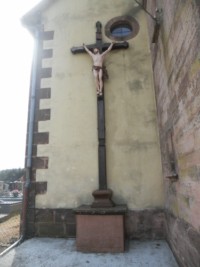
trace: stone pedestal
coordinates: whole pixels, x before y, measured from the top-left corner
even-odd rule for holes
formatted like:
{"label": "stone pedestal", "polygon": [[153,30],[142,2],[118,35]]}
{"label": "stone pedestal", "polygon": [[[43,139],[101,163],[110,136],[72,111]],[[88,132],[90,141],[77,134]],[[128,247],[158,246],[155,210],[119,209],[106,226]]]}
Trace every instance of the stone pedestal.
{"label": "stone pedestal", "polygon": [[91,206],[93,208],[105,208],[114,207],[115,205],[112,200],[112,194],[113,194],[112,190],[108,189],[104,189],[106,190],[95,190],[92,194],[94,198],[94,200]]}
{"label": "stone pedestal", "polygon": [[76,218],[76,242],[77,250],[83,252],[88,252],[103,253],[107,252],[114,253],[124,252],[124,215],[127,209],[126,205],[120,205],[110,208],[92,208],[89,206],[84,205],[76,209],[75,208]]}

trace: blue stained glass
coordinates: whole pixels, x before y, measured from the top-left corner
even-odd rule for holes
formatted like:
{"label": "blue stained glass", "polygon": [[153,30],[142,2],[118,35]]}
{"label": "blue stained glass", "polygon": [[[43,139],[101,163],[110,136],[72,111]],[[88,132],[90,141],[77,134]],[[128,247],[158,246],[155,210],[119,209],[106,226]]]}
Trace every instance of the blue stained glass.
{"label": "blue stained glass", "polygon": [[118,26],[113,28],[111,31],[112,36],[119,37],[124,37],[130,34],[131,32],[132,34],[132,30],[129,26],[123,25],[122,26],[120,25]]}

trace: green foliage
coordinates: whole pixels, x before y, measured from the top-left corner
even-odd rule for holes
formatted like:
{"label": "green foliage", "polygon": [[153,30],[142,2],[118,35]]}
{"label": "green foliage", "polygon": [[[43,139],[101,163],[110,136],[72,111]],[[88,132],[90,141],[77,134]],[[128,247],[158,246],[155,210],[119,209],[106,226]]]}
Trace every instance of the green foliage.
{"label": "green foliage", "polygon": [[5,181],[6,183],[13,182],[18,180],[25,174],[25,170],[21,168],[17,169],[9,169],[0,171],[0,181]]}

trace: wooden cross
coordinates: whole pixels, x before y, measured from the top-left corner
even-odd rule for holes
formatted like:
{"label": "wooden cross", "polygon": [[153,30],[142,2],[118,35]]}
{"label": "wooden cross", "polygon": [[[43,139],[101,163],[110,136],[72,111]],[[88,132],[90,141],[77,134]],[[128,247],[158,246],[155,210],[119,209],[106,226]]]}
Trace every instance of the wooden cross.
{"label": "wooden cross", "polygon": [[[106,154],[105,131],[105,110],[104,99],[104,95],[103,93],[102,97],[98,97],[97,100],[97,105],[98,127],[98,139],[99,143],[98,150],[99,175],[99,189],[92,193],[95,199],[94,203],[91,205],[94,207],[110,207],[114,205],[112,201],[111,202],[112,192],[111,190],[107,188],[106,162]],[[105,52],[103,51],[107,50],[110,45],[110,43],[103,43],[102,38],[102,30],[101,32],[102,26],[99,20],[96,24],[96,43],[94,44],[87,45],[87,49],[93,50],[94,48],[98,48],[100,53]],[[125,49],[129,47],[129,46],[128,42],[122,42],[118,43],[115,43],[112,48],[113,49]],[[82,53],[86,52],[83,46],[79,46],[81,47],[72,47],[70,51],[74,54]]]}
{"label": "wooden cross", "polygon": [[[94,48],[98,48],[100,53],[104,52],[109,47],[110,43],[103,43],[102,40],[102,33],[101,28],[102,30],[102,25],[100,21],[96,22],[96,43],[88,45],[87,46],[88,49],[93,50]],[[115,49],[123,49],[121,48],[127,49],[129,46],[128,42],[124,41],[125,42],[115,43],[113,46],[112,50]],[[86,52],[83,46],[79,46],[81,47],[73,47],[72,46],[71,51],[73,54],[84,53]]]}

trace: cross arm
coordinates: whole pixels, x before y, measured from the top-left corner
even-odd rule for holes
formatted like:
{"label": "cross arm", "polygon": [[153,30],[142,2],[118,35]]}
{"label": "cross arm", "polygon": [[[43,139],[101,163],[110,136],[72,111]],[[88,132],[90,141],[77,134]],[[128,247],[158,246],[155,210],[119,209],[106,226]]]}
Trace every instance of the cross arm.
{"label": "cross arm", "polygon": [[[87,45],[87,48],[90,50],[94,49],[95,47],[100,48],[102,48],[102,52],[106,50],[107,50],[110,45],[110,43],[106,43],[99,45],[97,44],[99,43],[95,44]],[[124,42],[116,43],[115,42],[112,48],[112,50],[119,49],[127,49],[129,47],[129,43],[125,41]],[[78,46],[80,47],[73,47],[72,46],[71,51],[73,54],[84,53],[86,52],[83,46]]]}
{"label": "cross arm", "polygon": [[[123,41],[125,42],[115,43],[114,44],[112,48],[112,50],[119,49],[127,49],[129,47],[129,43],[127,41]],[[110,43],[106,43],[107,47],[107,48],[105,48],[106,49],[109,47]],[[103,49],[104,50],[104,47]]]}
{"label": "cross arm", "polygon": [[[72,46],[71,51],[73,54],[84,53],[86,52],[83,46],[78,46],[80,47],[73,47]],[[86,45],[89,50],[91,50],[96,47],[96,44],[92,44],[90,45]]]}

